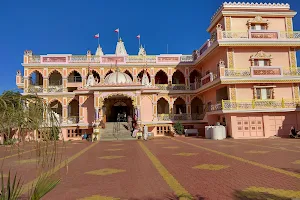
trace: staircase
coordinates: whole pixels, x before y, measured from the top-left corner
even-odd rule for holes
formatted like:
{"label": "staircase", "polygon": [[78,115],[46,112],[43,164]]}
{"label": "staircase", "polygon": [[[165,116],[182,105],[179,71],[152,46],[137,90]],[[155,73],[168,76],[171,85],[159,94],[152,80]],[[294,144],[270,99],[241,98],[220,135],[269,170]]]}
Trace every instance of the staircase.
{"label": "staircase", "polygon": [[136,138],[132,138],[131,133],[128,129],[127,131],[127,122],[107,122],[105,125],[105,129],[102,129],[100,135],[100,140],[102,141],[121,140],[136,140]]}

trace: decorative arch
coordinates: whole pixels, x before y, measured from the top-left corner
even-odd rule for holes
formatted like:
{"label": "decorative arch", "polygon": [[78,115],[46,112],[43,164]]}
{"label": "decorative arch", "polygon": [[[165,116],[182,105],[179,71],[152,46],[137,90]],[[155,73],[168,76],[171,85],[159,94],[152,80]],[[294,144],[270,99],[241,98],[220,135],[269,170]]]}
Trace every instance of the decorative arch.
{"label": "decorative arch", "polygon": [[133,77],[130,71],[128,70],[126,70],[123,72],[130,76],[130,77],[133,82]]}
{"label": "decorative arch", "polygon": [[73,69],[69,71],[67,75],[67,77],[69,77],[71,73],[76,72],[79,74],[80,74],[81,78],[82,77],[82,73],[78,70],[77,69]]}
{"label": "decorative arch", "polygon": [[39,86],[43,86],[43,75],[39,70],[36,70],[32,71],[29,75],[29,85]]}
{"label": "decorative arch", "polygon": [[55,70],[51,71],[51,72],[48,77],[49,77],[49,85],[52,86],[62,85],[63,84],[62,81],[62,75],[59,71]]}
{"label": "decorative arch", "polygon": [[105,73],[104,79],[110,74],[114,72],[110,69],[109,71]]}
{"label": "decorative arch", "polygon": [[172,77],[172,84],[185,84],[185,77],[183,72],[182,74],[182,71],[177,69],[173,74]]}
{"label": "decorative arch", "polygon": [[175,114],[182,114],[186,113],[186,102],[183,98],[179,97],[174,101],[174,105],[173,106]]}
{"label": "decorative arch", "polygon": [[163,71],[167,76],[168,74],[168,70],[164,68],[160,68],[158,69],[154,69],[155,73],[153,74],[156,76],[158,72]]}
{"label": "decorative arch", "polygon": [[68,82],[82,82],[82,75],[76,70],[72,70],[68,75]]}
{"label": "decorative arch", "polygon": [[175,72],[180,71],[185,77],[185,70],[182,68],[178,68],[174,69],[176,71],[173,71],[172,77],[173,76]]}
{"label": "decorative arch", "polygon": [[204,110],[204,105],[203,101],[199,98],[198,97],[194,97],[191,102],[191,109],[192,119],[194,120],[198,120],[202,117],[199,115],[202,115]]}
{"label": "decorative arch", "polygon": [[163,70],[162,69],[158,71],[155,76],[155,84],[168,84],[168,77],[167,73]]}
{"label": "decorative arch", "polygon": [[[62,104],[59,100],[55,100],[50,102],[49,103],[50,109],[61,117],[62,115],[63,110],[62,108]],[[59,120],[58,118],[57,120]]]}
{"label": "decorative arch", "polygon": [[195,83],[196,78],[201,79],[202,77],[201,72],[199,70],[195,69],[194,69],[190,72],[189,76],[190,80],[190,83]]}
{"label": "decorative arch", "polygon": [[53,99],[48,100],[48,104],[53,103],[51,102],[57,101],[61,103],[62,105],[63,103],[64,102],[60,99],[56,98],[51,98]]}
{"label": "decorative arch", "polygon": [[38,72],[43,76],[44,79],[43,72],[43,71],[39,69],[32,69],[28,71],[28,77],[29,77],[33,74],[31,73]]}
{"label": "decorative arch", "polygon": [[134,93],[130,92],[123,93],[121,92],[103,92],[100,96],[100,101],[103,101],[98,103],[100,104],[98,105],[102,105],[102,103],[106,98],[110,98],[116,96],[123,96],[131,99],[132,101],[133,106],[134,106],[138,105],[136,103],[136,95]]}
{"label": "decorative arch", "polygon": [[164,97],[160,97],[157,101],[157,114],[169,114],[169,103]]}
{"label": "decorative arch", "polygon": [[[140,71],[137,76],[140,80],[141,82],[142,80],[142,79],[145,69],[144,69]],[[149,82],[151,82],[151,78],[149,73],[146,69],[147,76],[149,80]]]}
{"label": "decorative arch", "polygon": [[[91,70],[91,72],[94,78],[96,84],[100,82],[100,75],[97,71],[93,70]],[[87,76],[88,78],[88,75]]]}
{"label": "decorative arch", "polygon": [[56,71],[62,75],[60,76],[63,76],[63,72],[62,69],[49,69],[48,74],[48,76],[49,78],[51,74]]}

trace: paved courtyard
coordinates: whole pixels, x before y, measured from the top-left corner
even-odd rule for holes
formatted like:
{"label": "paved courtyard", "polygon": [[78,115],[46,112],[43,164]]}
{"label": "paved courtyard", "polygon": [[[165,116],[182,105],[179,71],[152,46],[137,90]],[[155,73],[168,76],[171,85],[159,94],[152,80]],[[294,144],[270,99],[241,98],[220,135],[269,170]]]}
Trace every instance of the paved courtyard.
{"label": "paved courtyard", "polygon": [[[216,141],[194,138],[175,137],[177,138],[160,138],[147,141],[119,141],[91,143],[87,142],[68,142],[64,145],[60,143],[57,149],[63,154],[60,158],[63,162],[53,170],[63,178],[60,184],[52,191],[43,198],[49,200],[58,199],[83,200],[115,200],[119,199],[144,200],[191,199],[219,199],[223,200],[230,199],[283,199],[283,200],[300,198],[300,140],[292,139],[229,140]],[[26,145],[18,154],[17,150],[10,150],[5,147],[0,147],[0,161],[4,162],[3,171],[13,170],[21,174],[26,188],[34,181],[36,165],[34,161],[35,151],[31,145]]]}

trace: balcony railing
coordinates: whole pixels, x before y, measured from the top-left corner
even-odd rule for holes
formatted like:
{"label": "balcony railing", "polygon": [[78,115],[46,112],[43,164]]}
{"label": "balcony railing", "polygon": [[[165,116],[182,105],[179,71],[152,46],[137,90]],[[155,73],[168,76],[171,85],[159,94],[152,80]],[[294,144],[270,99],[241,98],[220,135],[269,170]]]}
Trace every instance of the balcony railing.
{"label": "balcony railing", "polygon": [[250,66],[252,67],[242,69],[236,68],[230,68],[232,69],[226,68],[220,68],[220,77],[261,77],[265,76],[269,77],[288,76],[300,76],[300,69],[298,68],[294,69],[278,67],[274,66],[266,66],[262,67],[258,66]]}
{"label": "balcony railing", "polygon": [[48,88],[48,92],[51,92],[49,93],[54,92],[63,92],[63,86],[61,85],[56,85],[58,86],[52,85],[54,86],[49,86]]}
{"label": "balcony railing", "polygon": [[263,109],[269,109],[290,108],[296,108],[300,106],[300,102],[298,100],[290,99],[283,99],[279,100],[275,99],[259,100],[255,99],[257,100],[242,100],[238,101],[228,100],[223,100],[219,103],[215,104],[210,107],[209,111],[230,110],[244,110]]}
{"label": "balcony railing", "polygon": [[222,39],[300,39],[300,32],[283,32],[267,30],[255,31],[257,30],[251,30],[249,31],[222,31]]}
{"label": "balcony railing", "polygon": [[42,93],[43,91],[43,86],[41,85],[42,86],[38,86],[30,85],[28,89],[28,93]]}
{"label": "balcony railing", "polygon": [[67,124],[77,124],[79,121],[79,116],[69,116],[67,119]]}
{"label": "balcony railing", "polygon": [[82,77],[80,76],[73,76],[75,77],[70,77],[68,78],[68,82],[73,83],[83,82],[82,81]]}
{"label": "balcony railing", "polygon": [[173,121],[182,120],[187,120],[191,119],[191,114],[184,113],[182,114],[159,114],[157,115],[158,121],[171,121],[175,120]]}
{"label": "balcony railing", "polygon": [[185,84],[171,84],[173,85],[165,84],[156,84],[155,86],[159,88],[161,90],[186,90],[187,88]]}

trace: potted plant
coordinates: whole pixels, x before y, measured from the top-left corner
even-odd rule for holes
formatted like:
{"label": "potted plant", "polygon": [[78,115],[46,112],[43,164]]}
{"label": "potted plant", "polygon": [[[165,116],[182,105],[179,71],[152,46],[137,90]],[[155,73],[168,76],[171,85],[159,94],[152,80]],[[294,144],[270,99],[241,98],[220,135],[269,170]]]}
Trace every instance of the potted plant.
{"label": "potted plant", "polygon": [[179,122],[178,122],[174,124],[173,127],[175,131],[176,134],[175,133],[175,137],[176,135],[180,136],[183,136],[184,132],[184,126]]}

